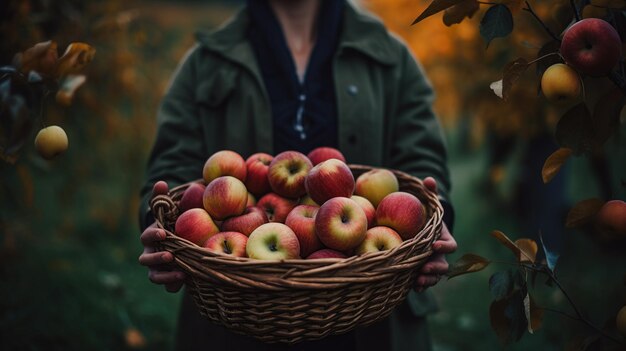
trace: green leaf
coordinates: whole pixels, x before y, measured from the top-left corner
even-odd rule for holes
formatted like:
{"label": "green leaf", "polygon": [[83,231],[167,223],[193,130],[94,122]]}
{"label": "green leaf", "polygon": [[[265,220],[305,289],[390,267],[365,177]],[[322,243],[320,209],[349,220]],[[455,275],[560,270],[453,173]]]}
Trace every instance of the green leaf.
{"label": "green leaf", "polygon": [[489,7],[480,23],[480,34],[487,43],[487,48],[493,39],[509,35],[513,29],[513,18],[511,12],[507,6],[500,4]]}
{"label": "green leaf", "polygon": [[511,274],[509,270],[501,272],[497,272],[492,275],[489,280],[489,288],[492,295],[496,301],[502,300],[508,296],[511,292],[513,288],[513,280]]}
{"label": "green leaf", "polygon": [[451,266],[447,274],[448,279],[460,275],[479,271],[483,269],[489,265],[490,261],[483,257],[473,254],[465,254],[455,262]]}
{"label": "green leaf", "polygon": [[561,118],[557,124],[555,133],[555,137],[559,145],[564,148],[568,148],[572,150],[573,154],[578,155],[591,152],[593,144],[593,125],[591,121],[591,115],[587,107],[584,103],[579,103],[566,112]]}
{"label": "green leaf", "polygon": [[411,25],[413,25],[419,22],[424,19],[444,10],[466,0],[433,0],[429,6],[413,21]]}

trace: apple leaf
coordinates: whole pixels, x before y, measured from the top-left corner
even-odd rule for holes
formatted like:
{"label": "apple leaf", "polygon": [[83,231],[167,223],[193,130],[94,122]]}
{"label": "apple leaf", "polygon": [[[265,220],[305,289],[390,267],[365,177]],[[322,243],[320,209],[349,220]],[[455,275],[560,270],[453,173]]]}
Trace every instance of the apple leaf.
{"label": "apple leaf", "polygon": [[462,2],[466,0],[433,0],[429,6],[413,21],[411,25],[413,25],[423,20],[424,19],[444,10]]}
{"label": "apple leaf", "polygon": [[548,157],[545,162],[542,169],[542,177],[544,184],[547,184],[559,171],[563,165],[572,154],[572,150],[567,148],[562,147],[557,150]]}
{"label": "apple leaf", "polygon": [[504,347],[513,341],[519,340],[524,333],[527,327],[523,302],[523,297],[520,290],[516,290],[513,294],[509,295],[506,299],[493,301],[490,307],[490,321],[492,328],[495,332]]}
{"label": "apple leaf", "polygon": [[543,316],[543,309],[539,308],[535,303],[533,298],[527,293],[523,300],[524,305],[525,317],[527,321],[527,326],[529,333],[533,334],[537,330],[541,327],[542,320]]}
{"label": "apple leaf", "polygon": [[58,61],[57,72],[56,72],[59,77],[63,77],[72,74],[79,73],[88,63],[92,61],[95,55],[95,48],[85,43],[76,42],[70,44],[63,55]]}
{"label": "apple leaf", "polygon": [[502,97],[506,102],[510,96],[510,92],[513,85],[521,76],[526,70],[529,66],[528,62],[523,58],[519,58],[514,61],[508,63],[504,68],[503,73],[502,93]]}
{"label": "apple leaf", "polygon": [[489,280],[489,289],[492,295],[496,301],[501,300],[507,297],[511,292],[513,290],[514,284],[510,271],[509,270],[501,272],[497,272],[492,275]]}
{"label": "apple leaf", "polygon": [[626,98],[620,89],[616,88],[599,99],[594,108],[592,120],[594,128],[594,132],[593,139],[596,146],[601,146],[619,129],[620,119],[620,113],[626,102]]}
{"label": "apple leaf", "polygon": [[456,276],[464,274],[476,272],[482,270],[490,264],[489,260],[483,257],[471,253],[464,255],[451,265],[447,275],[449,279]]}
{"label": "apple leaf", "polygon": [[584,103],[579,103],[566,112],[560,119],[557,124],[555,133],[555,137],[560,147],[571,149],[574,155],[578,155],[591,151],[593,143],[593,125],[591,121],[591,114],[587,107]]}
{"label": "apple leaf", "polygon": [[555,268],[560,255],[557,251],[551,248],[546,245],[543,239],[543,234],[539,233],[540,242],[544,251],[548,268],[553,272]]}
{"label": "apple leaf", "polygon": [[517,258],[520,254],[520,250],[513,241],[510,240],[503,232],[495,230],[491,232],[491,235],[495,238],[501,243],[512,251],[516,257]]}
{"label": "apple leaf", "polygon": [[565,226],[568,228],[578,228],[583,226],[590,222],[604,204],[604,201],[596,198],[590,198],[579,202],[574,205],[567,214]]}
{"label": "apple leaf", "polygon": [[450,26],[461,23],[465,18],[471,18],[479,9],[479,5],[478,0],[465,0],[461,2],[448,8],[444,11],[443,18],[443,22],[446,26]]}
{"label": "apple leaf", "polygon": [[510,10],[506,5],[498,4],[489,8],[486,12],[480,23],[479,31],[481,35],[487,43],[487,48],[490,42],[495,38],[504,37],[510,34],[513,29],[513,18]]}
{"label": "apple leaf", "polygon": [[538,250],[538,245],[534,240],[530,239],[523,238],[517,240],[514,242],[516,246],[520,251],[518,258],[519,262],[526,262],[535,263],[536,257]]}

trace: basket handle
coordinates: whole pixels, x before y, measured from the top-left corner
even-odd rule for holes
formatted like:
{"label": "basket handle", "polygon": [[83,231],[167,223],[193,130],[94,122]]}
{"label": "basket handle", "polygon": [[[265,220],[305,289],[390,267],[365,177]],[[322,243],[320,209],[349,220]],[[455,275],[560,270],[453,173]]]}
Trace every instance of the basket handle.
{"label": "basket handle", "polygon": [[154,216],[157,221],[157,225],[163,227],[170,224],[174,222],[178,215],[179,211],[177,206],[172,199],[169,194],[164,194],[155,196],[151,199],[150,203],[150,207],[152,210]]}

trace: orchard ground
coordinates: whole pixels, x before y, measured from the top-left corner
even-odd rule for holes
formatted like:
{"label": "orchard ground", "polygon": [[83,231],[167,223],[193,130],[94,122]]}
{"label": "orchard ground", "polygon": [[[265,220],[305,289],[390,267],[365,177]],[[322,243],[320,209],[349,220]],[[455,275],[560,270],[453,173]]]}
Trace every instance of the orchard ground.
{"label": "orchard ground", "polygon": [[[180,296],[168,293],[148,281],[146,269],[136,262],[142,249],[137,226],[137,195],[154,130],[154,115],[157,101],[177,61],[193,42],[190,32],[202,22],[217,24],[232,12],[231,6],[193,4],[173,6],[169,3],[154,2],[141,11],[148,19],[131,28],[133,35],[124,45],[144,45],[129,52],[112,32],[107,43],[93,42],[99,50],[87,83],[77,98],[83,101],[68,109],[47,115],[47,125],[60,124],[67,130],[71,145],[66,154],[50,163],[39,158],[31,142],[16,165],[0,164],[3,185],[0,200],[0,277],[0,350],[122,350],[140,346],[153,350],[167,350],[172,343]],[[581,157],[571,159],[549,188],[540,184],[541,165],[545,157],[536,153],[547,147],[523,147],[529,144],[520,138],[506,162],[499,168],[490,168],[488,159],[493,148],[485,137],[480,143],[469,142],[467,127],[461,123],[447,125],[456,222],[453,233],[459,245],[459,251],[449,257],[450,263],[467,252],[494,260],[515,261],[509,252],[488,235],[493,229],[501,230],[513,239],[524,237],[537,239],[535,229],[540,224],[547,238],[563,228],[562,219],[570,205],[590,197],[603,197],[603,189],[610,186],[614,198],[626,199],[626,188],[621,184],[626,178],[626,143],[623,139],[626,124],[622,123],[620,134],[606,144],[609,180],[599,181],[588,159]],[[562,256],[557,266],[558,276],[572,297],[592,321],[601,326],[626,303],[625,268],[626,250],[603,246],[578,231],[563,230]],[[441,309],[430,317],[430,327],[436,351],[500,349],[499,342],[490,325],[488,279],[493,272],[509,268],[500,264],[493,264],[484,271],[443,281],[433,289]],[[553,312],[545,312],[542,328],[533,335],[527,334],[508,350],[561,350],[572,336],[586,331],[581,325]],[[561,294],[537,280],[537,305],[572,312]],[[525,183],[539,185],[517,191],[522,174],[534,177]],[[110,59],[119,59],[119,69],[111,74],[108,70]],[[161,40],[158,48],[147,44],[142,35]],[[527,201],[532,204],[522,209],[515,205]]]}

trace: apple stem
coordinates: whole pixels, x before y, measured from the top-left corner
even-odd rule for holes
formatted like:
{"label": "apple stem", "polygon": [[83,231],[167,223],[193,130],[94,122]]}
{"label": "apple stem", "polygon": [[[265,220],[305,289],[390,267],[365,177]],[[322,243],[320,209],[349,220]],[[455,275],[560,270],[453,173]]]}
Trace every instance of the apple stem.
{"label": "apple stem", "polygon": [[554,34],[550,28],[546,26],[546,24],[539,17],[532,8],[529,2],[525,0],[526,7],[522,9],[530,13],[541,25],[548,34],[555,40],[559,42],[561,42],[560,38]]}

